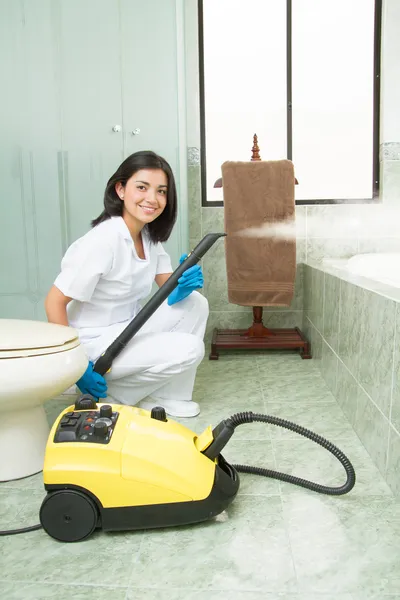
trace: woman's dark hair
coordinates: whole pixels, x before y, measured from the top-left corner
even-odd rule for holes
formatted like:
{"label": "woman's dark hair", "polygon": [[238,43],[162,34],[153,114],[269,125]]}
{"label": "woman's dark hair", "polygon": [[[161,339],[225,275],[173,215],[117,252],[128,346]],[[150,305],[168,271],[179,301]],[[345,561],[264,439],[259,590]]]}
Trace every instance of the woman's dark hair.
{"label": "woman's dark hair", "polygon": [[123,202],[116,192],[115,187],[119,181],[124,187],[133,174],[142,169],[159,169],[163,170],[167,177],[168,183],[167,200],[165,208],[161,214],[152,222],[146,225],[150,238],[153,243],[162,242],[168,240],[176,220],[177,214],[177,196],[175,180],[171,167],[164,158],[151,151],[141,151],[133,154],[126,158],[111,177],[107,184],[104,195],[104,209],[100,215],[91,222],[92,228],[113,216],[122,216],[123,212]]}

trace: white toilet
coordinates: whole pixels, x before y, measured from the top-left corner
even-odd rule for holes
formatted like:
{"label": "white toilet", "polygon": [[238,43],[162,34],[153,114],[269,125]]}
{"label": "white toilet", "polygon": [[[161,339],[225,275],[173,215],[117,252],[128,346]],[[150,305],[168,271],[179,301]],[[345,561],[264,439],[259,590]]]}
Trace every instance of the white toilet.
{"label": "white toilet", "polygon": [[58,396],[78,380],[86,370],[88,362],[84,349],[80,344],[77,332],[73,328],[37,321],[0,319],[0,412],[1,416],[0,433],[0,482],[22,478],[41,471],[43,467],[44,453],[49,432],[49,428],[44,408],[44,402]]}

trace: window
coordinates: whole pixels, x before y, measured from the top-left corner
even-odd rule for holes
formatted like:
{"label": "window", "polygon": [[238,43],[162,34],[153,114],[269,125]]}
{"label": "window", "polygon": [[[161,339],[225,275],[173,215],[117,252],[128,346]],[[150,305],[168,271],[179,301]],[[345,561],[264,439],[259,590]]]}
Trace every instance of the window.
{"label": "window", "polygon": [[199,31],[202,179],[203,206],[222,206],[223,190],[213,185],[221,176],[221,164],[227,160],[250,160],[253,134],[257,133],[262,160],[272,160],[287,158],[292,160],[299,185],[295,186],[296,204],[376,201],[379,189],[379,126],[380,50],[382,0],[338,0],[329,3],[317,0],[199,0]]}

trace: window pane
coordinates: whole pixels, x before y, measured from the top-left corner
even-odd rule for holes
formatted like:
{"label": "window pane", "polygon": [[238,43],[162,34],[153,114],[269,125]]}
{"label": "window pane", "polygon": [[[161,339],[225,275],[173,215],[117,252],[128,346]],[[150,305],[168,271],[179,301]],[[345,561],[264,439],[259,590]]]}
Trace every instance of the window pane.
{"label": "window pane", "polygon": [[265,160],[286,158],[286,2],[274,0],[203,0],[205,117],[207,189],[207,201],[223,200],[222,190],[213,188],[215,181],[221,177],[221,164],[227,160],[250,160],[253,134],[258,134],[261,158]]}
{"label": "window pane", "polygon": [[296,188],[296,199],[358,199],[372,197],[373,159],[374,11],[374,0],[337,0],[327,3],[320,0],[292,0],[292,71],[293,93],[293,160],[299,184]]}

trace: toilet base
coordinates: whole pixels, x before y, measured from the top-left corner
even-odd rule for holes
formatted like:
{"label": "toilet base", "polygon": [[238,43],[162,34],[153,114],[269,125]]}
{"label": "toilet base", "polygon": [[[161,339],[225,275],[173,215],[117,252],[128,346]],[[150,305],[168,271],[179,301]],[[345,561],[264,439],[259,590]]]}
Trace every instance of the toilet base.
{"label": "toilet base", "polygon": [[12,412],[6,412],[1,415],[0,454],[2,458],[0,462],[0,482],[18,479],[29,476],[42,471],[43,467],[45,450],[50,429],[43,405]]}

